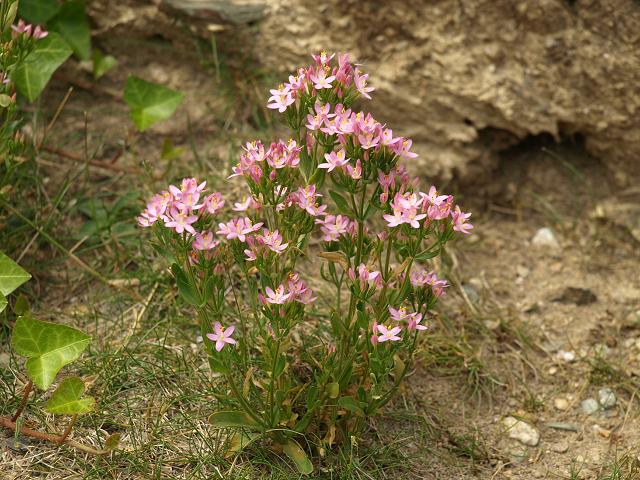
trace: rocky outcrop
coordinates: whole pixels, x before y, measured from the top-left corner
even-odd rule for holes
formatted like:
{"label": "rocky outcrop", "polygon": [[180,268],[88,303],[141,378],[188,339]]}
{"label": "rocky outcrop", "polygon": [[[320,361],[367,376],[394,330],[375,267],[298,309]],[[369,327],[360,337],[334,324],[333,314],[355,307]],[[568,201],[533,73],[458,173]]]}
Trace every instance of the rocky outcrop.
{"label": "rocky outcrop", "polygon": [[284,71],[308,62],[308,52],[324,49],[347,51],[367,68],[373,85],[378,87],[376,101],[365,106],[403,135],[412,137],[426,173],[475,177],[496,163],[496,153],[528,136],[546,133],[556,138],[580,133],[589,151],[610,166],[620,184],[626,182],[625,174],[640,169],[640,3],[633,0],[444,0],[440,1],[410,0],[377,1],[341,0],[322,2],[311,0],[266,0],[271,12],[260,22],[259,57],[266,66]]}

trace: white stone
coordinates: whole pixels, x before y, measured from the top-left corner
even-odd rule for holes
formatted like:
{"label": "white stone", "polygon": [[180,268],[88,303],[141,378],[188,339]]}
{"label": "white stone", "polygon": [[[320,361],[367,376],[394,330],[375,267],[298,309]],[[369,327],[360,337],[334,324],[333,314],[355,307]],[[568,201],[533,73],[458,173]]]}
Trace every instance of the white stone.
{"label": "white stone", "polygon": [[559,350],[556,355],[558,359],[567,362],[572,362],[576,360],[576,355],[574,351],[569,351]]}
{"label": "white stone", "polygon": [[559,397],[559,398],[554,399],[554,405],[556,409],[563,411],[568,409],[569,407],[569,402],[564,398]]}
{"label": "white stone", "polygon": [[535,246],[556,249],[560,248],[560,245],[552,230],[546,227],[545,227],[538,230],[534,236],[531,243]]}
{"label": "white stone", "polygon": [[534,446],[538,445],[540,437],[539,432],[533,427],[527,423],[510,416],[503,419],[503,424],[507,430],[509,437],[529,446]]}
{"label": "white stone", "polygon": [[595,413],[599,410],[600,406],[596,400],[592,398],[584,399],[581,403],[581,407],[584,413],[588,415],[591,415]]}
{"label": "white stone", "polygon": [[603,388],[598,391],[599,402],[601,406],[605,409],[611,408],[611,407],[615,406],[616,402],[616,398],[615,394],[611,389],[607,388]]}

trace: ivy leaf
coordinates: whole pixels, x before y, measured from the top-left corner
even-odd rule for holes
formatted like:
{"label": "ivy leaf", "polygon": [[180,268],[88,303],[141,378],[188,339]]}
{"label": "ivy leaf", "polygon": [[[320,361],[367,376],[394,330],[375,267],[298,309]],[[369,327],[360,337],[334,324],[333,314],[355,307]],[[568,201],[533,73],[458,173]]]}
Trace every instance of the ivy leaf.
{"label": "ivy leaf", "polygon": [[305,475],[311,474],[313,471],[313,465],[302,448],[293,440],[288,440],[283,446],[283,452],[293,461],[297,468],[299,472]]}
{"label": "ivy leaf", "polygon": [[95,79],[101,78],[104,74],[115,66],[118,62],[116,58],[110,55],[103,55],[99,50],[95,49],[93,51],[93,74]]}
{"label": "ivy leaf", "polygon": [[16,263],[2,252],[0,252],[0,292],[3,296],[7,296],[20,286],[31,278],[31,275],[23,269]]}
{"label": "ivy leaf", "polygon": [[18,11],[20,16],[30,23],[43,24],[47,22],[55,16],[61,7],[57,0],[19,0],[19,6]]}
{"label": "ivy leaf", "polygon": [[50,413],[59,414],[78,414],[87,413],[93,410],[95,405],[95,399],[92,397],[82,397],[85,390],[84,382],[79,377],[70,377],[64,379],[47,402],[45,406],[45,410]]}
{"label": "ivy leaf", "polygon": [[134,76],[129,76],[125,87],[124,98],[130,109],[130,115],[139,131],[143,131],[153,124],[159,121],[168,119],[175,111],[181,102],[184,96],[183,92],[179,92],[157,84],[151,83]]}
{"label": "ivy leaf", "polygon": [[26,365],[29,377],[35,385],[45,391],[52,384],[58,372],[66,365],[77,359],[91,341],[91,337],[72,327],[37,320],[29,317],[22,316],[18,318],[15,324],[12,337],[12,346],[17,353],[28,358]]}
{"label": "ivy leaf", "polygon": [[260,428],[259,424],[245,412],[237,411],[219,411],[221,412],[216,412],[209,416],[209,421],[214,427],[223,428],[246,428],[255,430]]}
{"label": "ivy leaf", "polygon": [[54,32],[49,32],[48,36],[38,41],[35,46],[34,50],[29,53],[22,64],[20,64],[15,71],[14,78],[18,89],[31,103],[40,95],[51,78],[56,69],[66,61],[72,52],[68,44],[64,41],[60,35]]}
{"label": "ivy leaf", "polygon": [[50,31],[58,32],[61,36],[69,45],[77,56],[82,60],[88,60],[91,56],[91,36],[89,24],[85,11],[85,4],[84,0],[67,0],[62,5],[58,12],[52,20],[47,25]]}

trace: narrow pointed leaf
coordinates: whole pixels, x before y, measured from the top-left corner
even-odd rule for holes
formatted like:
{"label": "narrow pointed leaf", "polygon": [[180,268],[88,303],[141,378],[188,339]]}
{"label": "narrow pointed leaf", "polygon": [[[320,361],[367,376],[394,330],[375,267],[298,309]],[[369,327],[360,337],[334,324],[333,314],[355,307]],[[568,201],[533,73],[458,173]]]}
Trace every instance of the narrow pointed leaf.
{"label": "narrow pointed leaf", "polygon": [[19,92],[32,102],[39,96],[59,66],[63,64],[72,53],[72,50],[59,34],[50,31],[48,36],[38,41],[35,47],[18,67],[15,71],[14,78]]}
{"label": "narrow pointed leaf", "polygon": [[91,397],[83,397],[85,386],[83,381],[77,377],[71,377],[64,379],[47,402],[45,406],[45,410],[50,413],[59,414],[78,414],[87,413],[93,410],[95,405],[95,399]]}
{"label": "narrow pointed leaf", "polygon": [[85,60],[89,60],[91,56],[91,37],[89,23],[85,11],[85,4],[84,0],[67,0],[62,5],[55,17],[51,19],[47,26],[50,31],[58,32],[69,45],[80,59]]}
{"label": "narrow pointed leaf", "polygon": [[3,296],[7,296],[20,286],[31,278],[31,275],[23,269],[16,263],[0,251],[0,292]]}
{"label": "narrow pointed leaf", "polygon": [[143,131],[153,124],[159,121],[168,119],[175,111],[183,99],[184,94],[166,87],[146,81],[134,76],[129,76],[125,87],[124,98],[130,109],[130,115],[139,131]]}
{"label": "narrow pointed leaf", "polygon": [[209,417],[209,421],[214,427],[225,428],[241,428],[258,429],[261,427],[250,416],[243,412],[237,411],[222,411],[214,413]]}
{"label": "narrow pointed leaf", "polygon": [[283,446],[283,452],[293,461],[297,468],[299,472],[305,475],[311,474],[313,471],[313,465],[302,448],[293,440],[288,440]]}
{"label": "narrow pointed leaf", "polygon": [[29,377],[35,385],[44,390],[51,385],[60,369],[77,359],[90,342],[91,337],[72,327],[46,322],[23,316],[18,318],[14,327],[12,338],[12,345],[16,353],[28,358],[26,365]]}

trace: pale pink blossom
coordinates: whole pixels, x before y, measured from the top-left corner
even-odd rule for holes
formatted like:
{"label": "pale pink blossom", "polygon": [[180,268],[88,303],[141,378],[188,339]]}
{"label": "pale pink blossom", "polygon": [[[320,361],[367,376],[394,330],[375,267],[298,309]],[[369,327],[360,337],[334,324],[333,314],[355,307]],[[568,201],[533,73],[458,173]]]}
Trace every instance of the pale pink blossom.
{"label": "pale pink blossom", "polygon": [[318,168],[325,169],[329,172],[331,172],[336,168],[341,167],[347,164],[351,160],[346,158],[346,153],[344,149],[342,149],[337,152],[333,151],[329,153],[324,155],[326,162],[318,165]]}
{"label": "pale pink blossom", "polygon": [[291,297],[291,293],[285,293],[285,289],[284,285],[280,285],[275,291],[269,287],[265,288],[266,297],[265,300],[267,303],[274,304],[283,304]]}
{"label": "pale pink blossom", "polygon": [[224,235],[229,241],[236,238],[242,242],[245,242],[246,236],[258,230],[264,223],[258,223],[254,225],[248,217],[238,218],[230,220],[228,223],[219,223],[219,229],[216,233],[220,235]]}
{"label": "pale pink blossom", "polygon": [[466,213],[462,212],[459,206],[455,206],[455,208],[451,214],[453,223],[453,230],[457,231],[464,234],[469,234],[473,226],[471,223],[467,222],[467,220],[471,215],[471,213]]}
{"label": "pale pink blossom", "polygon": [[358,92],[364,97],[371,100],[370,92],[374,91],[374,87],[368,87],[367,84],[368,74],[361,74],[357,67],[354,74],[354,83]]}
{"label": "pale pink blossom", "polygon": [[280,254],[284,252],[288,246],[288,243],[282,243],[283,238],[282,237],[277,229],[271,233],[268,229],[264,229],[262,235],[257,236],[257,239],[260,241],[272,251],[278,254]]}
{"label": "pale pink blossom", "polygon": [[172,207],[168,216],[166,216],[165,225],[166,227],[174,229],[176,233],[181,234],[185,232],[195,235],[195,230],[192,225],[194,223],[198,220],[198,215],[191,215],[187,212],[181,211],[174,207]]}
{"label": "pale pink blossom", "polygon": [[204,251],[212,249],[219,245],[219,241],[214,240],[214,236],[212,232],[207,231],[200,233],[196,233],[195,238],[192,244],[193,248],[196,250]]}
{"label": "pale pink blossom", "polygon": [[296,102],[291,93],[290,87],[282,85],[279,89],[271,89],[270,92],[272,95],[268,100],[267,107],[271,109],[277,109],[281,113],[285,112],[288,106]]}
{"label": "pale pink blossom", "polygon": [[335,75],[327,76],[327,69],[321,67],[314,73],[310,74],[309,78],[313,82],[315,90],[327,89],[331,89],[332,87],[331,83],[335,80]]}
{"label": "pale pink blossom", "polygon": [[391,327],[387,327],[383,325],[378,325],[377,328],[380,334],[378,337],[378,342],[381,343],[388,341],[399,341],[402,339],[398,335],[401,331],[401,327],[396,326],[392,328]]}
{"label": "pale pink blossom", "polygon": [[206,196],[202,206],[209,213],[213,215],[218,211],[224,206],[225,202],[222,198],[221,193],[217,192]]}
{"label": "pale pink blossom", "polygon": [[213,342],[215,342],[215,348],[217,352],[221,351],[223,347],[227,344],[236,344],[237,342],[231,336],[234,332],[235,328],[233,325],[225,329],[219,322],[215,322],[213,326],[214,326],[214,332],[206,334],[207,338]]}
{"label": "pale pink blossom", "polygon": [[338,240],[340,236],[347,234],[350,225],[352,221],[347,217],[342,215],[326,215],[324,220],[317,219],[315,224],[320,224],[323,235],[323,240],[329,242]]}
{"label": "pale pink blossom", "polygon": [[371,270],[363,263],[358,266],[357,271],[350,267],[347,273],[349,277],[352,281],[358,280],[361,290],[366,289],[369,284],[372,283],[379,288],[382,284],[382,280],[381,273],[378,271]]}

